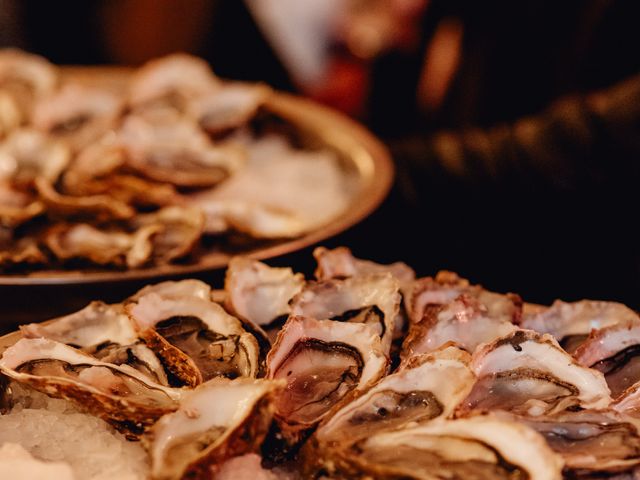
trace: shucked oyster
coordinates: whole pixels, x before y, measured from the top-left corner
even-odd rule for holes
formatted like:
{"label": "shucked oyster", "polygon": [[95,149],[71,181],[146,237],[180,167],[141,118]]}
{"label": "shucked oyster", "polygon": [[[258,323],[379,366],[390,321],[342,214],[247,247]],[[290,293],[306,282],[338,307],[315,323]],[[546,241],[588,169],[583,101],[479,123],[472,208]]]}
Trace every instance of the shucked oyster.
{"label": "shucked oyster", "polygon": [[562,349],[554,338],[547,334],[542,335],[528,330],[518,330],[482,346],[474,353],[471,366],[478,379],[469,395],[458,408],[458,415],[463,415],[472,410],[490,410],[499,409],[534,416],[559,412],[571,407],[599,409],[608,407],[611,401],[610,393],[603,375],[598,371],[581,366],[568,354]]}
{"label": "shucked oyster", "polygon": [[498,479],[560,480],[563,463],[562,458],[551,450],[540,435],[533,430],[517,423],[501,420],[491,417],[476,417],[462,420],[438,420],[396,431],[382,432],[360,441],[352,448],[342,453],[342,461],[334,462],[340,472],[379,479],[418,479],[422,480],[463,479],[493,480]]}
{"label": "shucked oyster", "polygon": [[615,302],[593,301],[586,300],[570,303],[558,300],[550,307],[539,312],[524,315],[520,325],[523,328],[553,335],[566,351],[571,353],[585,340],[593,329],[600,329],[617,323],[640,322],[640,318],[634,311],[623,305]]}
{"label": "shucked oyster", "polygon": [[453,412],[455,408],[469,393],[475,380],[475,376],[469,367],[470,355],[456,347],[450,346],[433,353],[415,357],[405,368],[385,377],[365,393],[353,400],[320,425],[315,434],[315,439],[322,445],[335,448],[345,447],[382,430],[393,430],[415,422],[423,422],[441,417],[448,418]]}
{"label": "shucked oyster", "polygon": [[258,450],[272,420],[274,397],[282,385],[278,382],[246,379],[214,379],[185,394],[177,411],[164,416],[154,425],[147,439],[152,463],[152,476],[158,480],[176,480],[186,478],[212,478],[211,468],[229,458]]}
{"label": "shucked oyster", "polygon": [[165,387],[152,381],[146,376],[126,365],[119,366],[98,360],[69,346],[49,339],[39,338],[35,339],[22,339],[5,351],[0,360],[0,371],[12,379],[49,395],[74,401],[80,407],[110,422],[117,428],[131,435],[138,435],[162,415],[178,408],[178,402],[182,393],[178,390]]}
{"label": "shucked oyster", "polygon": [[317,263],[317,267],[315,271],[315,277],[321,281],[335,278],[340,279],[356,276],[377,273],[391,273],[398,281],[402,285],[412,282],[415,278],[415,273],[409,266],[402,262],[398,262],[388,265],[382,265],[366,260],[362,260],[354,257],[350,249],[346,247],[340,247],[330,250],[324,247],[318,247],[313,251],[313,255]]}
{"label": "shucked oyster", "polygon": [[184,384],[193,386],[218,376],[229,378],[244,377],[256,377],[259,367],[259,346],[254,336],[245,331],[240,320],[230,315],[219,305],[196,296],[180,296],[170,297],[160,292],[151,291],[136,298],[125,307],[134,322],[141,338],[162,358],[168,370]]}
{"label": "shucked oyster", "polygon": [[307,284],[299,294],[295,296],[291,302],[291,314],[306,317],[367,324],[380,336],[383,350],[385,354],[389,354],[396,318],[398,314],[401,299],[398,282],[390,273],[384,274],[373,274],[353,277],[342,280],[335,279],[322,282]]}
{"label": "shucked oyster", "polygon": [[597,330],[593,330],[586,341],[579,346],[574,353],[574,357],[580,364],[594,369],[603,373],[614,398],[622,395],[624,391],[640,381],[640,322],[634,320],[619,323]]}
{"label": "shucked oyster", "polygon": [[482,343],[488,342],[511,332],[517,328],[511,323],[511,315],[494,314],[477,298],[463,294],[454,301],[442,306],[432,305],[425,307],[422,320],[410,324],[408,334],[402,346],[402,355],[404,359],[410,358],[415,355],[432,351],[451,341],[471,353]]}
{"label": "shucked oyster", "polygon": [[388,361],[381,347],[380,338],[376,331],[367,324],[321,320],[292,316],[280,332],[274,345],[267,357],[267,378],[286,380],[287,384],[283,393],[278,397],[276,405],[276,417],[286,438],[292,443],[300,439],[304,431],[314,426],[326,416],[331,409],[344,402],[354,393],[366,390],[385,374]]}
{"label": "shucked oyster", "polygon": [[276,320],[287,317],[291,310],[289,304],[290,300],[301,290],[305,282],[303,274],[296,274],[289,268],[273,268],[261,262],[242,257],[235,257],[229,263],[225,278],[225,289],[226,293],[225,306],[239,317],[261,326],[267,326]]}

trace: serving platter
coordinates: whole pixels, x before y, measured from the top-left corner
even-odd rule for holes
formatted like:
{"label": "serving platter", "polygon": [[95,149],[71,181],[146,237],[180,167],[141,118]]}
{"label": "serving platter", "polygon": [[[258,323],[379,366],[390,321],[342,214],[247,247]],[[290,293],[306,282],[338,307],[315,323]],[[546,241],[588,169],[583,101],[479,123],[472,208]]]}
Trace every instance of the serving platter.
{"label": "serving platter", "polygon": [[[361,221],[375,210],[386,197],[393,181],[394,169],[389,153],[382,143],[356,122],[341,114],[307,99],[284,93],[276,93],[267,105],[267,109],[292,124],[310,144],[336,153],[345,176],[350,201],[346,209],[331,222],[300,237],[263,244],[241,251],[225,251],[216,247],[205,251],[192,263],[162,265],[125,271],[113,270],[49,270],[33,272],[28,274],[0,274],[0,287],[104,284],[116,282],[130,282],[199,274],[225,267],[233,256],[239,253],[258,259],[267,259],[302,249],[342,232]],[[119,90],[125,85],[131,71],[125,68],[95,67],[70,67],[63,70],[63,78],[79,83]]]}

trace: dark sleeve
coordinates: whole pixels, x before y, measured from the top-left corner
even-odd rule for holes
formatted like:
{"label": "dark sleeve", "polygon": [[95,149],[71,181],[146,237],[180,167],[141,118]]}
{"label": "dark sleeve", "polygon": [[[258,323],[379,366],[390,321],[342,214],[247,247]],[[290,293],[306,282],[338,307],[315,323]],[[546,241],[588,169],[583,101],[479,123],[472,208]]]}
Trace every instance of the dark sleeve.
{"label": "dark sleeve", "polygon": [[397,161],[401,186],[414,192],[420,190],[422,181],[434,182],[434,178],[479,185],[496,184],[523,185],[563,190],[573,190],[619,183],[637,182],[640,175],[640,76],[636,75],[604,91],[561,99],[540,114],[523,118],[511,124],[500,125],[489,129],[467,129],[463,131],[443,131],[429,136],[408,138],[392,146],[392,152]]}

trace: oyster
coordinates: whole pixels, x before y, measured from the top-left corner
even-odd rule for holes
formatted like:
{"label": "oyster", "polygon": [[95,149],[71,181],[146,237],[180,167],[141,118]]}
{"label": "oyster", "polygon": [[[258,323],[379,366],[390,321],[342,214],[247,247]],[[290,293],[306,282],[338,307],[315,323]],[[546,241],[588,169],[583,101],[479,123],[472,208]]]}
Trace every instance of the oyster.
{"label": "oyster", "polygon": [[199,280],[191,279],[176,281],[167,281],[156,284],[146,286],[128,298],[128,302],[136,302],[141,298],[151,293],[156,294],[166,299],[175,300],[186,297],[198,298],[204,300],[208,300],[211,295],[211,287],[207,284]]}
{"label": "oyster", "polygon": [[602,373],[582,366],[563,350],[552,336],[527,330],[517,330],[478,348],[472,357],[472,368],[478,379],[469,395],[458,407],[457,415],[464,415],[473,410],[505,410],[527,415],[534,416],[562,411],[568,408],[601,409],[608,407],[611,401],[610,392]]}
{"label": "oyster", "polygon": [[634,322],[640,322],[640,317],[633,311],[620,303],[599,301],[592,301],[586,300],[570,303],[558,300],[550,307],[539,312],[524,315],[520,324],[522,328],[534,330],[543,333],[548,333],[554,336],[564,349],[571,353],[585,340],[593,329],[600,329],[617,323]]}
{"label": "oyster", "polygon": [[315,271],[315,277],[321,281],[335,278],[340,279],[356,276],[377,273],[391,273],[398,281],[401,285],[405,285],[415,280],[415,272],[409,266],[402,262],[398,262],[388,265],[382,265],[366,260],[359,259],[353,256],[351,250],[346,247],[340,247],[330,250],[324,247],[318,247],[313,251],[313,255],[317,263],[317,267]]}
{"label": "oyster", "polygon": [[122,231],[100,230],[88,224],[81,223],[79,224],[58,224],[50,228],[45,235],[45,243],[58,259],[65,261],[73,259],[83,259],[99,265],[126,266],[130,268],[136,268],[146,263],[151,257],[153,250],[151,238],[161,230],[159,226],[153,225],[143,227],[131,234]]}
{"label": "oyster", "polygon": [[410,324],[408,334],[402,346],[402,355],[404,359],[410,358],[415,355],[432,351],[451,341],[472,354],[477,346],[503,336],[517,329],[511,322],[511,315],[495,315],[482,303],[476,298],[463,294],[454,301],[441,306],[431,305],[426,307],[421,322]]}
{"label": "oyster", "polygon": [[124,148],[119,144],[116,133],[109,133],[79,151],[71,163],[65,171],[62,181],[65,191],[72,194],[87,194],[86,188],[86,184],[93,181],[98,178],[114,175],[116,171],[126,163]]}
{"label": "oyster", "polygon": [[184,384],[194,386],[215,377],[235,378],[240,377],[256,377],[259,367],[259,346],[256,338],[245,330],[240,320],[228,314],[221,306],[206,299],[190,296],[171,297],[156,290],[138,297],[126,306],[127,311],[133,320],[141,338],[161,357],[168,370]]}
{"label": "oyster", "polygon": [[357,443],[353,448],[345,451],[335,463],[339,471],[379,479],[417,479],[432,480],[448,478],[463,479],[502,479],[561,480],[563,463],[562,458],[548,447],[543,438],[533,430],[522,425],[488,416],[457,420],[438,420],[400,430],[378,433]]}
{"label": "oyster", "polygon": [[581,344],[574,352],[574,356],[580,364],[594,369],[603,373],[614,398],[619,396],[628,388],[640,380],[640,322],[633,320],[615,324],[598,330],[593,330],[586,341]]}
{"label": "oyster", "polygon": [[129,86],[129,102],[135,109],[150,108],[175,110],[180,113],[184,113],[193,99],[220,88],[220,82],[215,76],[206,62],[196,57],[185,54],[173,54],[147,63],[135,73]]}
{"label": "oyster", "polygon": [[[29,237],[16,240],[9,238],[9,241],[0,240],[0,267],[8,269],[12,267],[24,265],[29,265],[33,266],[45,264],[48,259],[44,252],[42,251],[38,242]],[[0,235],[2,232],[2,228],[0,225]]]}
{"label": "oyster", "polygon": [[600,478],[629,471],[640,465],[640,438],[637,421],[611,410],[582,410],[578,411],[567,411],[552,415],[544,415],[535,417],[514,415],[506,412],[495,412],[499,418],[521,423],[535,430],[542,435],[552,449],[563,457],[569,478],[595,477]]}
{"label": "oyster", "polygon": [[51,182],[55,182],[69,162],[70,158],[70,151],[64,144],[48,138],[37,131],[26,129],[21,129],[13,132],[0,146],[0,181],[8,181],[18,188],[29,187],[37,177],[42,177]]}
{"label": "oyster", "polygon": [[305,280],[303,275],[294,273],[290,268],[273,268],[261,262],[242,257],[235,257],[229,263],[225,278],[225,289],[226,293],[225,304],[226,308],[240,318],[261,326],[267,326],[282,318],[286,319],[290,312],[289,302],[304,286]]}
{"label": "oyster", "polygon": [[253,118],[272,93],[272,91],[268,86],[259,84],[248,84],[237,82],[235,83],[227,83],[215,89],[211,93],[198,97],[197,101],[193,103],[193,113],[198,120],[200,127],[212,136],[220,135],[242,126]]}
{"label": "oyster", "polygon": [[153,258],[156,264],[166,263],[186,256],[193,250],[199,241],[204,227],[204,216],[200,210],[190,207],[174,205],[161,208],[155,212],[147,214],[139,214],[130,222],[134,228],[139,230],[153,228],[157,229],[157,233],[152,237],[153,251]]}
{"label": "oyster", "polygon": [[54,94],[47,97],[36,103],[33,113],[32,123],[35,128],[64,141],[77,151],[90,144],[115,127],[121,110],[121,102],[118,96],[102,89],[97,89],[75,84],[66,84]]}
{"label": "oyster", "polygon": [[214,379],[185,394],[177,411],[164,416],[154,425],[146,439],[151,457],[153,478],[160,480],[191,478],[211,478],[211,467],[234,456],[257,451],[272,421],[274,398],[281,386],[280,382],[245,379]]}
{"label": "oyster", "polygon": [[226,179],[243,166],[245,159],[244,151],[236,145],[229,144],[221,145],[213,145],[208,137],[192,123],[186,120],[166,122],[152,122],[139,116],[127,116],[119,134],[122,143],[127,153],[128,165],[151,180],[173,184],[180,187],[206,187],[215,185]]}
{"label": "oyster", "polygon": [[0,227],[9,228],[14,228],[28,221],[44,212],[44,205],[32,195],[15,189],[0,180]]}
{"label": "oyster", "polygon": [[19,127],[22,120],[19,106],[13,97],[7,92],[0,89],[0,139],[6,136],[12,131]]}
{"label": "oyster", "polygon": [[0,370],[3,374],[16,381],[27,385],[48,395],[73,401],[80,407],[110,422],[117,428],[133,437],[142,433],[144,429],[154,423],[161,415],[176,410],[182,393],[180,390],[168,388],[154,382],[133,368],[126,365],[119,366],[98,360],[87,354],[61,343],[48,339],[39,338],[35,339],[22,339],[6,350],[0,359]]}
{"label": "oyster", "polygon": [[398,314],[401,299],[398,282],[390,273],[352,277],[342,280],[335,279],[322,282],[307,284],[299,294],[295,296],[291,302],[291,315],[367,324],[380,336],[383,350],[388,356],[390,350],[395,324],[395,320]]}
{"label": "oyster", "polygon": [[295,443],[310,429],[328,415],[330,411],[345,403],[356,393],[364,391],[377,382],[386,372],[388,361],[382,349],[379,336],[369,325],[292,316],[280,332],[274,345],[267,357],[267,378],[286,380],[287,384],[283,393],[278,397],[276,405],[276,418],[285,437],[291,443]]}
{"label": "oyster", "polygon": [[381,379],[377,384],[357,398],[353,400],[320,425],[314,436],[319,443],[333,447],[348,445],[382,430],[391,430],[403,427],[413,422],[425,422],[439,417],[448,418],[453,412],[455,408],[469,393],[475,380],[475,376],[469,366],[471,358],[469,354],[453,346],[449,346],[438,351],[413,358],[411,362],[402,369]]}

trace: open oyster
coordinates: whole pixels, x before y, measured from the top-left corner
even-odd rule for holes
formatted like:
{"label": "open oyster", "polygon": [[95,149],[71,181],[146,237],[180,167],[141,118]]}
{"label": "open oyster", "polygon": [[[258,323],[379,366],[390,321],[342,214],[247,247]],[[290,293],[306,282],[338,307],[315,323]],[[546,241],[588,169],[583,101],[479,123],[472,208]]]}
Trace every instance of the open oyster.
{"label": "open oyster", "polygon": [[100,230],[88,224],[81,223],[79,224],[56,224],[45,233],[45,243],[58,259],[65,261],[73,259],[82,259],[100,265],[126,266],[130,268],[139,267],[148,261],[153,251],[152,237],[162,229],[157,225],[150,225],[139,229],[132,234],[116,230]]}
{"label": "open oyster", "polygon": [[331,321],[292,316],[280,332],[274,345],[267,357],[267,378],[286,380],[287,384],[283,393],[278,397],[276,405],[276,418],[285,436],[291,443],[295,443],[309,429],[326,417],[330,410],[347,401],[353,393],[364,391],[380,379],[386,372],[388,361],[382,349],[378,333],[367,324]]}
{"label": "open oyster", "polygon": [[119,116],[121,108],[121,102],[118,96],[102,89],[97,89],[74,84],[66,84],[54,94],[43,99],[35,105],[32,122],[35,128],[64,141],[77,151],[88,145],[116,126],[116,121]]}
{"label": "open oyster", "polygon": [[229,263],[225,278],[225,289],[226,293],[225,306],[238,317],[264,327],[268,327],[272,323],[288,316],[291,310],[289,304],[290,300],[301,290],[305,283],[304,275],[293,272],[290,268],[273,268],[261,262],[243,257],[235,257]]}
{"label": "open oyster", "polygon": [[335,462],[338,471],[348,475],[367,476],[378,479],[409,479],[432,480],[447,478],[488,480],[500,479],[561,480],[563,463],[562,458],[551,450],[540,435],[533,430],[520,424],[491,417],[476,417],[462,420],[438,420],[396,431],[382,432],[360,441],[352,448],[344,452],[341,459]]}
{"label": "open oyster", "polygon": [[454,301],[441,306],[431,305],[425,307],[422,320],[410,324],[408,334],[402,346],[402,355],[404,359],[410,358],[415,355],[432,351],[451,341],[471,353],[482,343],[488,342],[512,332],[517,327],[511,323],[512,317],[510,313],[506,315],[493,313],[477,298],[463,294]]}
{"label": "open oyster", "polygon": [[390,273],[384,274],[373,274],[353,277],[342,280],[335,279],[306,285],[299,294],[295,296],[291,302],[291,315],[306,317],[367,324],[380,336],[383,350],[385,354],[389,354],[394,328],[395,320],[398,314],[401,299],[398,282]]}
{"label": "open oyster", "polygon": [[313,255],[317,263],[317,267],[315,271],[315,277],[320,281],[332,279],[341,279],[356,276],[377,273],[389,273],[396,278],[401,285],[404,285],[415,280],[415,272],[409,266],[402,262],[398,262],[388,265],[382,265],[368,260],[364,260],[354,257],[350,249],[346,247],[340,247],[330,250],[324,247],[318,247],[313,251]]}
{"label": "open oyster", "polygon": [[414,357],[411,362],[402,369],[382,379],[370,389],[346,405],[326,421],[321,424],[315,434],[315,438],[319,443],[332,448],[350,445],[379,431],[397,429],[414,422],[425,422],[439,417],[448,418],[453,412],[455,408],[469,393],[475,380],[475,376],[469,367],[470,355],[454,346],[449,346],[433,353]]}
{"label": "open oyster", "polygon": [[141,338],[161,357],[168,370],[184,384],[193,386],[218,376],[229,378],[244,377],[256,377],[259,367],[259,346],[255,337],[244,329],[240,320],[228,314],[220,305],[196,296],[176,296],[170,297],[158,291],[138,296],[125,307],[133,320]]}
{"label": "open oyster", "polygon": [[268,429],[272,419],[274,398],[282,383],[264,380],[238,379],[233,380],[221,379],[214,379],[185,394],[178,410],[162,417],[154,426],[146,439],[151,456],[153,478],[160,480],[176,480],[186,478],[212,478],[211,467],[234,456],[257,451]]}
{"label": "open oyster", "polygon": [[598,330],[593,330],[586,341],[579,346],[574,353],[574,357],[581,364],[599,371],[603,373],[614,398],[619,396],[628,388],[640,380],[640,322],[634,320],[615,324]]}
{"label": "open oyster", "polygon": [[464,415],[473,410],[489,410],[500,409],[533,416],[558,412],[574,407],[600,409],[608,407],[611,401],[610,392],[602,373],[582,366],[563,350],[552,336],[527,330],[517,330],[505,336],[478,348],[472,357],[472,368],[478,379],[469,395],[459,406],[457,414]]}
{"label": "open oyster", "polygon": [[134,437],[156,421],[162,415],[178,408],[181,391],[165,387],[152,381],[145,375],[126,365],[119,366],[98,360],[87,354],[61,343],[49,339],[38,338],[34,339],[22,339],[5,351],[0,360],[0,371],[10,378],[49,395],[73,401],[82,409],[86,410],[106,420],[125,433]]}
{"label": "open oyster", "polygon": [[585,340],[593,329],[600,329],[617,323],[640,322],[640,317],[634,311],[619,303],[611,302],[585,300],[571,303],[558,300],[549,308],[523,316],[520,326],[523,328],[553,335],[566,351],[571,353]]}
{"label": "open oyster", "polygon": [[563,412],[553,415],[544,415],[535,417],[514,415],[506,412],[495,412],[498,417],[507,420],[519,422],[535,430],[542,435],[552,449],[563,457],[568,478],[606,478],[610,475],[620,474],[635,469],[640,463],[640,438],[637,421],[611,410],[580,410]]}

